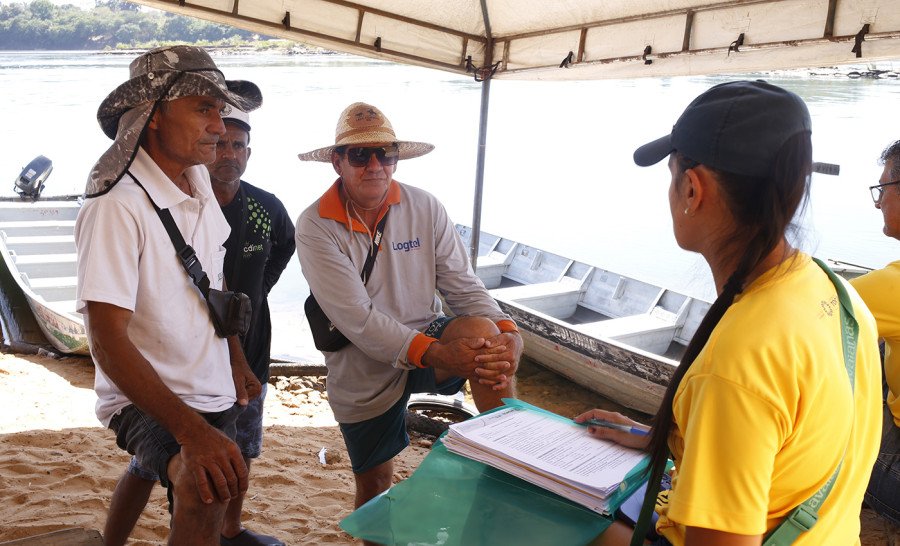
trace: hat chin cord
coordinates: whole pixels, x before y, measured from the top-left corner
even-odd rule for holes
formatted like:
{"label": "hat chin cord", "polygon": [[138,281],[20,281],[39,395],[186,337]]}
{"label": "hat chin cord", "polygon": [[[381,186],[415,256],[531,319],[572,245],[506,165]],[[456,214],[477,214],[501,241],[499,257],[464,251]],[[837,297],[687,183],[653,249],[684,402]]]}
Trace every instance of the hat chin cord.
{"label": "hat chin cord", "polygon": [[[347,192],[347,199],[345,203],[345,210],[348,220],[348,232],[352,233],[352,223],[350,219],[350,209],[353,208],[353,215],[363,226],[369,237],[371,248],[374,250],[375,243],[373,234],[366,222],[362,217],[362,216],[357,209],[355,204]],[[383,205],[387,194],[385,194],[385,197],[378,206],[370,208],[361,208],[365,211],[370,211],[375,210]]]}

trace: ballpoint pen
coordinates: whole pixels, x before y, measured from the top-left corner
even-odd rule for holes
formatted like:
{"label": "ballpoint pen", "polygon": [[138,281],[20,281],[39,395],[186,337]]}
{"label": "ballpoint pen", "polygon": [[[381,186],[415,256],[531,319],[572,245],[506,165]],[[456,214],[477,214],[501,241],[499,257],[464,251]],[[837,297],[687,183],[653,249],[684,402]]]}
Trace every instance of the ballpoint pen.
{"label": "ballpoint pen", "polygon": [[593,418],[592,418],[577,424],[588,426],[594,426],[613,429],[637,435],[641,435],[644,436],[649,435],[649,430],[644,429],[628,425],[611,422]]}

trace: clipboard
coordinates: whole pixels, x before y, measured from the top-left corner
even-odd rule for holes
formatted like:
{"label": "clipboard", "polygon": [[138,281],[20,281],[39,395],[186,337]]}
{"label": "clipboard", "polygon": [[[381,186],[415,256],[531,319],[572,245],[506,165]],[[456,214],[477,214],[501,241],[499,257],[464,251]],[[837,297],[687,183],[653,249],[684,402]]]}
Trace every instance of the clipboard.
{"label": "clipboard", "polygon": [[[613,517],[601,515],[540,487],[476,461],[451,453],[438,441],[413,474],[384,493],[372,499],[340,522],[340,527],[354,537],[388,545],[470,546],[474,544],[509,544],[543,546],[550,544],[586,544],[609,527],[613,521]],[[646,462],[634,468],[610,498],[616,508],[645,482],[642,472],[646,466]],[[506,405],[524,407],[566,420],[566,418],[517,400],[503,399]]]}

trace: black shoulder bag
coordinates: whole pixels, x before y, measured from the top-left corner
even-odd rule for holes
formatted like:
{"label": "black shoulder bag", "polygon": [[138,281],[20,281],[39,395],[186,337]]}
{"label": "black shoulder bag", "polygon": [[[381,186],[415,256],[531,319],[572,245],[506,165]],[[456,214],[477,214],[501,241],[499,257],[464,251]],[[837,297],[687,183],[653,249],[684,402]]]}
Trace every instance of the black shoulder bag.
{"label": "black shoulder bag", "polygon": [[217,335],[224,338],[234,335],[244,335],[249,328],[252,312],[251,304],[248,295],[239,292],[223,291],[211,288],[209,278],[203,270],[195,251],[191,246],[187,245],[168,209],[160,209],[140,182],[129,172],[131,177],[139,187],[144,190],[157,213],[171,240],[181,263],[188,275],[201,292],[206,300],[212,321]]}
{"label": "black shoulder bag", "polygon": [[[350,340],[342,334],[324,312],[312,292],[305,302],[304,307],[306,317],[309,323],[315,346],[320,351],[334,352],[350,344]],[[376,227],[369,253],[361,274],[361,278],[365,286],[373,268],[380,244],[388,213],[387,212]]]}

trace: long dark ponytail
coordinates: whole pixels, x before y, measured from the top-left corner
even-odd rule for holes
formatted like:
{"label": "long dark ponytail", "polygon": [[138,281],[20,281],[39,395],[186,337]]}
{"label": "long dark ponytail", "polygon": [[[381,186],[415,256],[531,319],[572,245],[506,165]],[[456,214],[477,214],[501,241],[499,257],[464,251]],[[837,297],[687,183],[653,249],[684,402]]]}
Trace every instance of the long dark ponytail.
{"label": "long dark ponytail", "polygon": [[[748,276],[777,246],[785,237],[798,210],[805,201],[808,192],[812,158],[810,132],[801,132],[788,139],[778,153],[770,177],[754,178],[713,170],[727,205],[733,216],[735,229],[729,234],[724,234],[720,244],[721,250],[736,259],[737,266],[698,327],[671,379],[652,425],[652,433],[648,449],[652,457],[649,468],[651,483],[659,483],[669,454],[668,440],[673,424],[673,400],[681,381],[709,339],[713,331],[738,294],[742,292]],[[698,166],[696,162],[676,152],[678,171],[675,179],[680,181],[685,170]]]}

